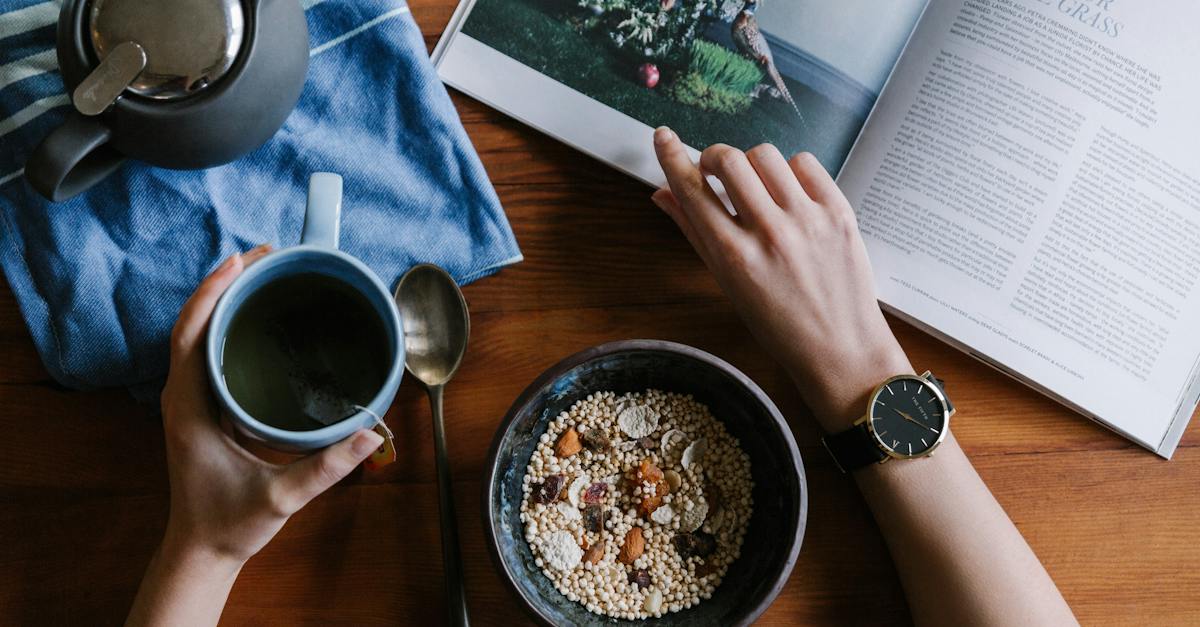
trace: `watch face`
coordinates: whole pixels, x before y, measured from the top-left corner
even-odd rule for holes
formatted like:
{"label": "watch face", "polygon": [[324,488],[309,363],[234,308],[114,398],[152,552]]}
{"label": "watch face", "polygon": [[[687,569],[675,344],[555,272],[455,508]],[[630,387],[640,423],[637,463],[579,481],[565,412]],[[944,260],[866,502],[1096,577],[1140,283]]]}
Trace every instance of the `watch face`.
{"label": "watch face", "polygon": [[874,436],[883,447],[897,457],[916,457],[928,453],[943,439],[947,423],[946,405],[941,395],[929,382],[914,376],[893,378],[881,388],[872,400],[870,423]]}

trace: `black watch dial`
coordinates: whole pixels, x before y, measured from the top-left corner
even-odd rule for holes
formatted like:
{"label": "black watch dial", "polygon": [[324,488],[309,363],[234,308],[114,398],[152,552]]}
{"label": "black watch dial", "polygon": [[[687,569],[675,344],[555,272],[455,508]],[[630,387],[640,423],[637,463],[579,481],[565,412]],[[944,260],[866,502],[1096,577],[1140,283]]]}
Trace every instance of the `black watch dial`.
{"label": "black watch dial", "polygon": [[873,398],[870,413],[870,424],[873,435],[883,447],[898,457],[913,457],[926,454],[935,447],[944,437],[947,421],[946,404],[938,391],[929,382],[914,376],[893,378],[883,386]]}

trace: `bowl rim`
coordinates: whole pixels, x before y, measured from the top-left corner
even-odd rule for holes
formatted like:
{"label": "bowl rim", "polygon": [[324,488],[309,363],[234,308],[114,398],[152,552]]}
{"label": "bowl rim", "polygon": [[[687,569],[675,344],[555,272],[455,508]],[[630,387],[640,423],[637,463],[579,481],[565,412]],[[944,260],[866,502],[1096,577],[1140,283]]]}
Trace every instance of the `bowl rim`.
{"label": "bowl rim", "polygon": [[778,429],[791,456],[799,486],[800,498],[797,507],[798,523],[790,542],[788,556],[775,576],[775,583],[735,625],[749,625],[759,618],[773,603],[788,581],[798,558],[806,528],[809,502],[806,476],[799,448],[790,427],[775,404],[757,384],[739,369],[710,353],[688,345],[664,340],[632,339],[609,342],[580,351],[561,360],[544,371],[525,388],[512,404],[497,428],[486,458],[481,494],[482,500],[481,512],[486,544],[495,568],[508,589],[518,598],[528,614],[540,624],[554,627],[554,623],[538,609],[516,583],[513,573],[500,554],[498,537],[501,532],[493,523],[492,487],[496,481],[499,450],[520,410],[529,404],[540,390],[574,368],[594,359],[620,353],[645,351],[671,353],[696,360],[718,369],[738,382],[766,409]]}

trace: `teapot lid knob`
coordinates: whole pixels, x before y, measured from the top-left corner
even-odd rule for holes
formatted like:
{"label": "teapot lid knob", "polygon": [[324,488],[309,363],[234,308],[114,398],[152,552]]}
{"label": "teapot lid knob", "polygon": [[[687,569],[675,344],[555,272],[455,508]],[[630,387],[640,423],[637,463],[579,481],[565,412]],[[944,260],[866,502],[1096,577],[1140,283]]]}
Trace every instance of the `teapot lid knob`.
{"label": "teapot lid knob", "polygon": [[201,91],[220,80],[233,67],[246,36],[246,18],[241,0],[92,0],[88,23],[90,39],[97,57],[101,60],[123,43],[135,42],[145,50],[146,68],[127,86],[129,91],[148,98],[163,100],[182,98]]}

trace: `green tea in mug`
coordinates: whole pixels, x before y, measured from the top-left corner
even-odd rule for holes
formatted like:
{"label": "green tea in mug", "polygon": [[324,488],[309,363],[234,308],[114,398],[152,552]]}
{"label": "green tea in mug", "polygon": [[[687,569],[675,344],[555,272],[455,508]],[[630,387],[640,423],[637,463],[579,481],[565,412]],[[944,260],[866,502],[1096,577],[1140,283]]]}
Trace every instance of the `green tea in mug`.
{"label": "green tea in mug", "polygon": [[383,386],[393,359],[385,327],[371,303],[356,289],[334,278],[313,272],[284,277],[265,285],[246,299],[234,316],[223,347],[221,366],[227,387],[238,405],[257,421],[279,428],[294,431],[313,430],[339,421],[355,413],[355,405],[367,406]]}

